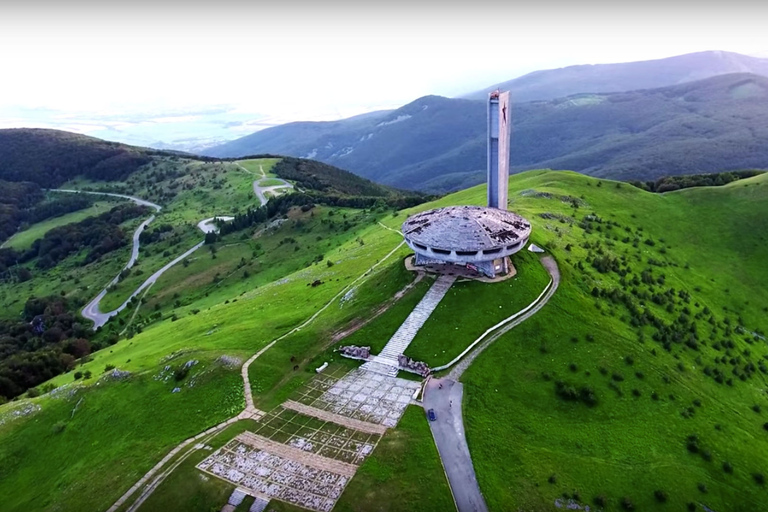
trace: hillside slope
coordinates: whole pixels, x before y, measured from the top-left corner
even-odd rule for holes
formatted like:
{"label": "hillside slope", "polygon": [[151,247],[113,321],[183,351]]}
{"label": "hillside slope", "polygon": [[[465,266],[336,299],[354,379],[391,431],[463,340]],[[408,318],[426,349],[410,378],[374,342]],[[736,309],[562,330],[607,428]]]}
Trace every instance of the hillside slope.
{"label": "hillside slope", "polygon": [[[535,168],[566,168],[593,175],[621,179],[651,180],[667,175],[768,167],[768,78],[749,74],[730,74],[670,87],[621,93],[579,95],[550,101],[519,103],[513,105],[512,169],[518,171]],[[482,182],[486,163],[485,143],[486,117],[484,102],[428,96],[392,112],[367,118],[329,123],[296,123],[258,132],[214,149],[211,154],[217,156],[236,156],[250,153],[271,152],[309,157],[344,168],[375,181],[402,188],[438,191],[453,190]]]}
{"label": "hillside slope", "polygon": [[548,100],[583,93],[620,92],[641,89],[659,88],[731,73],[752,73],[768,77],[768,59],[753,57],[730,52],[716,51],[707,51],[661,59],[624,63],[589,65],[579,65],[556,69],[536,71],[514,79],[500,83],[464,96],[468,99],[485,100],[489,92],[498,89],[511,91],[514,101]]}
{"label": "hillside slope", "polygon": [[[768,174],[752,177],[721,187],[694,188],[658,195],[625,184],[596,179],[570,172],[532,171],[510,178],[511,205],[533,223],[532,239],[557,259],[563,279],[554,297],[538,314],[497,340],[465,373],[465,428],[478,480],[491,511],[565,509],[568,500],[604,510],[684,510],[753,511],[765,504],[768,451],[766,384],[768,380],[765,308],[768,303],[768,247],[764,227],[768,214]],[[239,367],[219,364],[222,355],[244,361],[271,341],[302,324],[302,328],[268,349],[250,368],[252,394],[260,408],[280,403],[334,356],[329,342],[335,333],[367,318],[409,281],[401,260],[408,252],[397,233],[368,221],[356,233],[337,232],[339,245],[318,248],[332,264],[300,264],[316,253],[295,250],[281,240],[300,235],[303,245],[330,231],[329,220],[342,223],[339,213],[311,212],[287,222],[273,235],[269,246],[300,269],[255,285],[234,274],[219,285],[206,278],[206,292],[163,308],[161,318],[150,319],[151,305],[139,314],[147,320],[142,330],[93,355],[79,370],[99,375],[112,366],[131,373],[115,383],[107,375],[95,386],[95,377],[73,387],[71,373],[53,379],[57,393],[0,406],[0,493],[8,510],[107,508],[177,443],[237,413],[243,405]],[[446,350],[471,342],[462,325],[480,323],[494,293],[468,294],[477,283],[456,283],[439,307],[446,310],[421,330],[427,363],[446,361]],[[354,476],[353,483],[407,489],[413,477],[372,464]],[[411,209],[407,214],[438,206],[485,203],[485,187],[478,186]],[[528,252],[513,257],[519,275],[504,286],[512,290],[540,268],[535,255]],[[234,233],[219,246],[218,263],[240,246],[247,261],[255,243]],[[400,440],[391,453],[427,471],[429,465],[414,457],[413,446]],[[165,368],[179,368],[190,360],[200,361],[185,380],[163,379]],[[409,311],[397,305],[378,318],[394,331]],[[190,276],[181,268],[166,284],[164,304],[173,301],[174,286]],[[435,504],[393,501],[397,510],[445,510]],[[184,479],[183,495],[203,492],[207,482],[196,477]],[[358,500],[354,510],[380,510],[380,501]],[[388,228],[398,228],[405,217],[387,215],[379,220]],[[211,256],[189,265],[210,266]],[[467,296],[479,303],[467,309]],[[150,302],[162,292],[152,288]]]}
{"label": "hillside slope", "polygon": [[0,179],[10,181],[30,181],[47,188],[52,188],[79,175],[98,180],[118,180],[123,179],[140,167],[150,162],[152,155],[161,154],[158,151],[105,141],[100,139],[58,130],[21,128],[21,129],[0,129]]}

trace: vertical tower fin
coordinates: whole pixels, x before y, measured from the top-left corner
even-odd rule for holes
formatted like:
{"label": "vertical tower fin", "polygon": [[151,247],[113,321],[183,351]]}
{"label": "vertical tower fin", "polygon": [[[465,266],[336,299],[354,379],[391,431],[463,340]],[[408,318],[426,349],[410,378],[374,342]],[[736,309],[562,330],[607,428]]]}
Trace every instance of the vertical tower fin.
{"label": "vertical tower fin", "polygon": [[487,190],[488,206],[490,207],[507,210],[507,204],[509,169],[511,116],[508,91],[502,92],[497,91],[490,93],[488,103],[488,134],[487,157]]}

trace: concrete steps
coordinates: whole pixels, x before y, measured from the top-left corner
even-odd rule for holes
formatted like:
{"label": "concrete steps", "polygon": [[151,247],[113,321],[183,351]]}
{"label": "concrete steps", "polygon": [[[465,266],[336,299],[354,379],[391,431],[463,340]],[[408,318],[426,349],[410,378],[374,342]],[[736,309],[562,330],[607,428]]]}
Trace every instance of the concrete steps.
{"label": "concrete steps", "polygon": [[388,363],[383,363],[374,361],[370,361],[363,364],[360,368],[367,371],[372,372],[391,377],[397,377],[398,369],[396,365],[392,365]]}
{"label": "concrete steps", "polygon": [[365,363],[361,368],[378,373],[388,374],[379,366],[392,366],[394,370],[393,376],[397,375],[398,361],[398,356],[403,354],[418,332],[430,316],[455,281],[456,277],[443,275],[439,277],[392,337],[378,356],[374,356],[373,362]]}
{"label": "concrete steps", "polygon": [[249,512],[263,512],[266,508],[269,502],[269,501],[262,498],[255,498],[254,502],[249,509]]}

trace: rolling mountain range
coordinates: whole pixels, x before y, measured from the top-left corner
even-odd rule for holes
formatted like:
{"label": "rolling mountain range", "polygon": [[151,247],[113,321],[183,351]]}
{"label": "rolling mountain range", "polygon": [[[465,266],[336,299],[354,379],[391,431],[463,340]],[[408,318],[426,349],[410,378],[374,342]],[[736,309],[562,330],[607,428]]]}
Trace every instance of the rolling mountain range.
{"label": "rolling mountain range", "polygon": [[[596,176],[628,180],[632,179],[651,180],[660,176],[768,167],[768,78],[755,74],[734,73],[662,88],[598,94],[586,93],[545,101],[513,103],[512,170],[517,171],[538,168],[569,169]],[[348,170],[375,181],[401,188],[447,192],[479,183],[484,179],[486,115],[484,101],[427,96],[394,111],[377,112],[338,121],[316,123],[296,122],[264,130],[211,149],[206,153],[216,157],[231,157],[259,153],[277,153],[316,159]]]}
{"label": "rolling mountain range", "polygon": [[554,99],[580,93],[620,92],[634,90],[660,88],[732,73],[751,73],[768,77],[768,59],[720,51],[707,51],[654,60],[614,64],[578,65],[557,69],[536,71],[464,96],[468,99],[485,100],[489,92],[498,89],[511,91],[513,99],[519,102]]}

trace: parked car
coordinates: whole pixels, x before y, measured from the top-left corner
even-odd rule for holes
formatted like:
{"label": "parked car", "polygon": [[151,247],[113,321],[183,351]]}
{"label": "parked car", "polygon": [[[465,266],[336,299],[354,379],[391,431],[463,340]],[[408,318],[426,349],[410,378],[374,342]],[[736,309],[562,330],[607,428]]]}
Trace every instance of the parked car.
{"label": "parked car", "polygon": [[427,413],[427,414],[429,421],[436,421],[436,414],[434,410],[435,409],[429,409]]}

